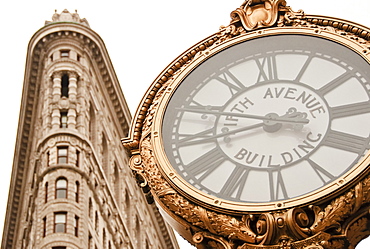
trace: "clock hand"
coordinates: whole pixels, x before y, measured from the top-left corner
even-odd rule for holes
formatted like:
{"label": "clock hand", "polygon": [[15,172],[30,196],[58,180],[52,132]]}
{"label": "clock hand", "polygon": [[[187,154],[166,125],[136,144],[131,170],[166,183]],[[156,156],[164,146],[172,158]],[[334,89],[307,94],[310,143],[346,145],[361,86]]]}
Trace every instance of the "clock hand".
{"label": "clock hand", "polygon": [[229,131],[226,131],[219,134],[213,135],[211,136],[213,137],[207,137],[203,139],[194,140],[190,141],[178,141],[183,145],[181,146],[186,146],[195,144],[204,143],[208,141],[211,141],[218,138],[225,137],[229,135],[233,135],[240,132],[249,130],[264,126],[264,123],[262,122],[260,123],[259,123],[252,125]]}
{"label": "clock hand", "polygon": [[[218,116],[219,115],[225,115],[233,117],[240,117],[244,118],[257,119],[265,121],[273,121],[279,123],[300,124],[308,124],[310,120],[304,117],[300,117],[299,115],[286,115],[280,116],[276,114],[274,115],[270,115],[270,114],[263,116],[249,114],[239,113],[229,112],[225,112],[213,111],[205,109],[185,108],[175,108],[179,110],[192,112],[204,114],[209,114]],[[289,108],[292,109],[294,108]]]}

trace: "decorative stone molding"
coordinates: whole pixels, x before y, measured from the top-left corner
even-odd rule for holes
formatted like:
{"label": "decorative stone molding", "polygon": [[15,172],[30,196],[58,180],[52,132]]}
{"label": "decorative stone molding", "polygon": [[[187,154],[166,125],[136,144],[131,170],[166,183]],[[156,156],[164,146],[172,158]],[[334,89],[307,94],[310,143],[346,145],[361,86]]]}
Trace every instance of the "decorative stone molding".
{"label": "decorative stone molding", "polygon": [[51,24],[57,22],[72,22],[79,23],[88,27],[89,27],[89,24],[85,18],[81,19],[78,14],[76,9],[75,13],[71,13],[66,9],[64,9],[61,14],[58,14],[56,9],[51,21],[45,21],[45,25]]}

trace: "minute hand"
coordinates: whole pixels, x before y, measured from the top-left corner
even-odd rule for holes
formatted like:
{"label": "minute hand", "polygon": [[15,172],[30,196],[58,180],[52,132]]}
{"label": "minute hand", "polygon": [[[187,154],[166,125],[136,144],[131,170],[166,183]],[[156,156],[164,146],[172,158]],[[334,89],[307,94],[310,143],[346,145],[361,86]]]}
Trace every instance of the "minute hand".
{"label": "minute hand", "polygon": [[213,111],[204,109],[186,108],[176,108],[179,110],[198,113],[205,114],[209,114],[218,116],[222,115],[225,116],[238,117],[254,119],[263,120],[269,120],[282,123],[306,124],[308,124],[309,120],[305,118],[297,117],[287,117],[275,116],[273,117],[269,115],[262,116],[249,114],[239,113],[227,112]]}

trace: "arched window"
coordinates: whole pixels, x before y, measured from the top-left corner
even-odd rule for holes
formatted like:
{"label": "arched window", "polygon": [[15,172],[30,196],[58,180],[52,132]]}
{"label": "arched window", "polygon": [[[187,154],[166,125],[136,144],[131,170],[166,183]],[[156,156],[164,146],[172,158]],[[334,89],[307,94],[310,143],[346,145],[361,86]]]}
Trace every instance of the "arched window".
{"label": "arched window", "polygon": [[148,240],[146,240],[146,242],[145,249],[149,249],[150,247]]}
{"label": "arched window", "polygon": [[50,164],[50,151],[47,151],[46,156],[47,166],[51,165]]}
{"label": "arched window", "polygon": [[88,249],[91,249],[92,243],[92,236],[89,232],[88,239]]}
{"label": "arched window", "polygon": [[94,144],[96,139],[96,117],[94,107],[92,103],[90,103],[89,114],[89,136],[92,143]]}
{"label": "arched window", "polygon": [[76,167],[79,167],[80,165],[80,151],[78,150],[76,150]]}
{"label": "arched window", "polygon": [[99,220],[98,211],[95,211],[95,230],[98,234],[99,230]]}
{"label": "arched window", "polygon": [[75,200],[78,204],[79,200],[79,196],[80,188],[80,183],[77,181],[76,180],[75,187]]}
{"label": "arched window", "polygon": [[102,133],[102,164],[103,170],[106,176],[109,176],[108,163],[108,154],[109,156],[108,143],[106,137],[104,133]]}
{"label": "arched window", "polygon": [[107,238],[105,228],[103,228],[103,248],[106,248],[107,240]]}
{"label": "arched window", "polygon": [[63,198],[67,198],[67,185],[68,183],[66,179],[64,178],[58,178],[56,182],[56,195],[55,193],[56,199]]}
{"label": "arched window", "polygon": [[140,248],[141,246],[141,231],[139,218],[136,215],[135,229],[134,227],[135,232],[135,236],[137,236],[136,239],[137,248]]}
{"label": "arched window", "polygon": [[113,181],[113,185],[115,197],[117,201],[117,204],[118,202],[120,206],[121,204],[120,195],[121,191],[120,182],[121,184],[120,177],[120,172],[119,168],[116,163],[115,161],[114,163]]}
{"label": "arched window", "polygon": [[48,182],[46,182],[45,185],[45,203],[47,203],[48,199]]}
{"label": "arched window", "polygon": [[91,196],[89,199],[89,218],[93,219],[91,218],[93,218],[93,206]]}
{"label": "arched window", "polygon": [[79,223],[79,217],[77,216],[75,216],[74,223],[74,234],[77,238],[78,237],[78,233]]}
{"label": "arched window", "polygon": [[62,77],[61,86],[61,97],[68,97],[69,87],[69,78],[68,74],[64,74]]}
{"label": "arched window", "polygon": [[126,220],[127,226],[131,225],[130,224],[131,212],[131,206],[130,195],[127,188],[126,190],[125,188],[125,206],[124,210],[125,214],[124,213]]}
{"label": "arched window", "polygon": [[43,219],[43,232],[42,237],[45,237],[46,235],[47,220],[46,215]]}

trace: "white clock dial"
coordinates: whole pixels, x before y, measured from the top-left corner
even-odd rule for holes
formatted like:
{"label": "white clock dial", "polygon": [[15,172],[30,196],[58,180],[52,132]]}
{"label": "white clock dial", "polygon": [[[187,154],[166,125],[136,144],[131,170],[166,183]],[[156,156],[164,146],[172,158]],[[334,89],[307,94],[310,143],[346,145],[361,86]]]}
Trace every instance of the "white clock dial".
{"label": "white clock dial", "polygon": [[360,56],[348,48],[329,40],[305,35],[276,35],[252,40],[235,45],[222,51],[205,61],[190,73],[180,84],[169,101],[163,120],[162,137],[166,155],[171,165],[183,179],[197,189],[212,196],[228,201],[250,203],[264,203],[292,199],[312,192],[336,180],[356,165],[368,150],[370,131],[368,125],[370,121],[370,82],[368,63]]}

